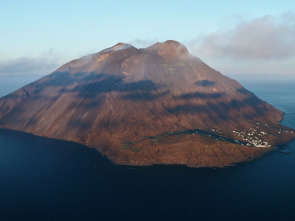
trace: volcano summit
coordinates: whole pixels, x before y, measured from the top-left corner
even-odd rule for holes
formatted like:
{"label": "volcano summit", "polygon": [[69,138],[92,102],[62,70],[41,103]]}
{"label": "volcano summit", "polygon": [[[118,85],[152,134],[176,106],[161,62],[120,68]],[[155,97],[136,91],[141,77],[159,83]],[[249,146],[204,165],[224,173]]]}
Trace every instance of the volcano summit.
{"label": "volcano summit", "polygon": [[128,44],[121,43],[97,53],[71,61],[52,73],[0,99],[0,127],[22,131],[42,136],[77,142],[97,149],[115,163],[133,165],[172,164],[182,164],[195,167],[221,167],[253,159],[273,150],[275,146],[291,141],[295,136],[294,130],[283,126],[279,123],[283,118],[283,113],[260,99],[244,88],[236,81],[225,76],[211,68],[198,58],[191,55],[185,47],[178,42],[169,40],[163,43],[157,43],[147,48],[138,49]]}

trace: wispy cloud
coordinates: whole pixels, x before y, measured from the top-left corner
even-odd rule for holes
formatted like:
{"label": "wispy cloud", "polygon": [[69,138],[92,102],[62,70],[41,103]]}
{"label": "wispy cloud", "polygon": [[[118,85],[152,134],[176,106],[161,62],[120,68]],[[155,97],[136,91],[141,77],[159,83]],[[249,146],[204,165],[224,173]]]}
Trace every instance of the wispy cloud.
{"label": "wispy cloud", "polygon": [[37,59],[25,57],[24,58],[20,58],[11,60],[4,61],[0,61],[0,75],[16,75],[35,74],[47,74],[53,71],[59,65],[53,61],[52,61],[45,59]]}
{"label": "wispy cloud", "polygon": [[60,64],[60,63],[57,58],[58,56],[54,53],[52,49],[35,58],[31,57],[23,57],[12,59],[0,60],[0,76],[11,75],[45,75],[50,73],[56,69]]}
{"label": "wispy cloud", "polygon": [[286,59],[295,56],[295,15],[291,13],[287,14],[284,14],[278,17],[270,16],[266,16],[251,20],[242,22],[229,30],[225,30],[200,36],[189,42],[188,45],[192,52],[197,55],[200,54],[209,56],[224,57],[231,58],[235,60],[240,59],[260,59],[264,60],[275,59]]}

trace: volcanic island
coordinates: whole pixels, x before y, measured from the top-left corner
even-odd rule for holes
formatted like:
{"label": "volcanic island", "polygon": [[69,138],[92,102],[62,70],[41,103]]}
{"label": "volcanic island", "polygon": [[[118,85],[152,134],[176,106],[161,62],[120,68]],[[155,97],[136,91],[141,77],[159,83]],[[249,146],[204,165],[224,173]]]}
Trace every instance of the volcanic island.
{"label": "volcanic island", "polygon": [[117,164],[143,166],[141,165],[169,164],[186,165],[190,167],[223,167],[255,159],[271,151],[295,138],[295,131],[280,124],[284,113],[258,98],[236,81],[223,75],[210,67],[198,58],[190,54],[185,46],[172,40],[161,43],[157,43],[149,47],[138,49],[129,44],[119,43],[112,47],[90,55],[68,62],[52,73],[5,96],[0,99],[0,127],[20,131],[51,138],[76,142],[94,148]]}

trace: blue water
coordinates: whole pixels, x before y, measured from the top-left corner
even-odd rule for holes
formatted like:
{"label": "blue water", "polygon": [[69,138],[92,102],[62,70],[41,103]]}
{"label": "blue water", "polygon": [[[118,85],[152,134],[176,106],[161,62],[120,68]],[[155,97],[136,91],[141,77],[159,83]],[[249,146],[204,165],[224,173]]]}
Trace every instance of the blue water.
{"label": "blue water", "polygon": [[42,76],[38,75],[23,75],[25,76],[20,75],[18,76],[0,76],[0,98],[26,85],[40,78]]}
{"label": "blue water", "polygon": [[[195,169],[177,166],[130,167],[114,165],[104,158],[96,151],[77,144],[38,137],[19,132],[4,130],[0,130],[0,220],[127,220],[271,220],[295,220],[295,142],[290,143],[284,147],[290,154],[276,152],[269,154],[258,160],[233,167],[224,169]],[[283,123],[289,126],[295,127],[295,86],[295,81],[278,85],[271,82],[257,82],[242,80],[241,83],[264,100],[281,109],[286,113]]]}

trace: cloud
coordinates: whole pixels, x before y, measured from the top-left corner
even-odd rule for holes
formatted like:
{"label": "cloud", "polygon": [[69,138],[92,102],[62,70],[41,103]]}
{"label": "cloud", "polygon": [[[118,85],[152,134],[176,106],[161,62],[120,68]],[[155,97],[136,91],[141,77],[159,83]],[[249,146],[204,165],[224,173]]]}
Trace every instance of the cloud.
{"label": "cloud", "polygon": [[45,57],[37,58],[24,57],[20,58],[7,60],[0,60],[0,76],[9,75],[26,75],[30,74],[35,75],[43,75],[48,74],[56,69],[59,65],[59,63],[54,59],[50,59]]}
{"label": "cloud", "polygon": [[283,59],[290,58],[295,56],[295,15],[291,13],[287,14],[284,14],[278,17],[270,16],[266,16],[251,20],[242,22],[237,25],[232,29],[224,31],[220,31],[199,36],[187,43],[193,54],[215,57],[227,57],[236,60],[249,59],[258,60]]}

